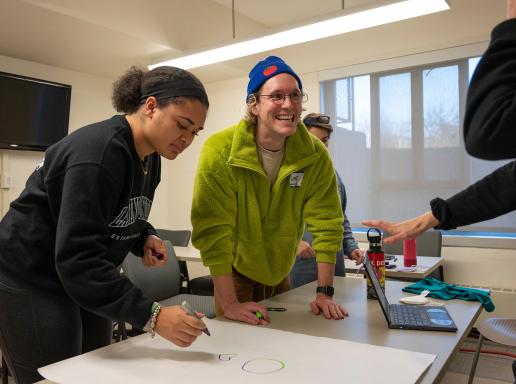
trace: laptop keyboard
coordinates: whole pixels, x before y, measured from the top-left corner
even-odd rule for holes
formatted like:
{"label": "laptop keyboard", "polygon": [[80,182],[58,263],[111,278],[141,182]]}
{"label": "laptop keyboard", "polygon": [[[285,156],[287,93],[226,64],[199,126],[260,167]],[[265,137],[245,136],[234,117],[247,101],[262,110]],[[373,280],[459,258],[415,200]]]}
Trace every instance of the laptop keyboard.
{"label": "laptop keyboard", "polygon": [[392,304],[390,307],[390,312],[391,322],[395,324],[406,325],[427,326],[432,324],[429,316],[427,312],[424,308],[411,306]]}

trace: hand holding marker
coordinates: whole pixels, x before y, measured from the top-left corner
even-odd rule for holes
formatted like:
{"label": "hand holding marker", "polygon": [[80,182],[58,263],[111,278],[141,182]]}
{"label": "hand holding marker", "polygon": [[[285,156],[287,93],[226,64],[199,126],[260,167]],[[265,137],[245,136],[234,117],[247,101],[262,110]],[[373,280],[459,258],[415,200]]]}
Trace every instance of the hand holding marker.
{"label": "hand holding marker", "polygon": [[164,255],[160,253],[153,250],[152,251],[152,256],[158,259],[158,260],[162,260],[164,259]]}
{"label": "hand holding marker", "polygon": [[[197,319],[201,319],[201,317],[197,316],[195,312],[187,301],[183,301],[181,305],[182,307],[187,313],[188,314],[197,318]],[[209,331],[207,328],[207,327],[202,330],[206,335],[211,336],[210,332]]]}
{"label": "hand holding marker", "polygon": [[[267,307],[267,310],[270,311],[281,312],[285,312],[287,309],[283,307]],[[256,311],[255,313],[256,317],[260,320],[264,318],[262,313],[260,311]]]}

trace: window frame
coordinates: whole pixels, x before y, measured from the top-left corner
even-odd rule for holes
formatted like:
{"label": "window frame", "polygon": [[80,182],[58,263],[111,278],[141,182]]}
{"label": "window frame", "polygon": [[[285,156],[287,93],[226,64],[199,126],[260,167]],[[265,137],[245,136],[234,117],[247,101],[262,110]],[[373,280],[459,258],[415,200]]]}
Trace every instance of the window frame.
{"label": "window frame", "polygon": [[[460,142],[462,147],[464,146],[462,130],[465,110],[465,104],[469,80],[468,61],[472,58],[481,56],[487,47],[487,42],[482,42],[441,49],[351,65],[319,72],[320,100],[321,111],[336,117],[336,105],[324,102],[330,99],[335,100],[335,81],[346,78],[352,78],[362,76],[370,76],[370,88],[378,87],[378,79],[383,75],[387,74],[404,73],[415,69],[420,70],[421,74],[426,70],[454,65],[458,65],[459,97],[459,116]],[[448,239],[449,246],[465,246],[466,242],[474,241],[470,246],[479,246],[483,244],[490,248],[505,248],[516,249],[516,232],[513,227],[473,227],[465,226],[442,234]],[[429,182],[421,181],[421,187],[453,188],[461,191],[469,180],[466,176],[471,173],[471,163],[465,155],[463,167],[463,180],[450,182],[437,180]],[[379,129],[378,116],[373,110],[379,111],[378,105],[374,106],[371,102],[371,148],[374,141],[378,141],[379,136],[373,133],[373,129]],[[379,188],[399,189],[405,182],[384,181]],[[419,137],[423,149],[424,143],[424,132],[422,128]],[[414,85],[422,89],[424,83],[420,81]],[[411,84],[418,81],[411,73]],[[361,228],[360,223],[352,223],[353,227]],[[419,154],[422,163],[422,151],[412,151]],[[351,121],[352,128],[355,132],[355,121]],[[422,112],[423,107],[422,96],[420,107]],[[414,129],[417,129],[412,125],[414,143]],[[374,93],[371,88],[371,99]],[[500,236],[503,231],[506,236]],[[377,79],[372,81],[373,76]],[[333,84],[333,88],[328,84]]]}

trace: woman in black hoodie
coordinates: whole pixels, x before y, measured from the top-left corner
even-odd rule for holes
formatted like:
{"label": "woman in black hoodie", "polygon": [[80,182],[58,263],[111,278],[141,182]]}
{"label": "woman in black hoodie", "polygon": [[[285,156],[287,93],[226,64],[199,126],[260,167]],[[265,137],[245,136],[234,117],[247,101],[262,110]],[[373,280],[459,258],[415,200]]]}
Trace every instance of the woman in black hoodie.
{"label": "woman in black hoodie", "polygon": [[168,257],[163,243],[147,220],[160,178],[160,155],[172,161],[188,146],[203,127],[209,105],[208,98],[201,82],[189,72],[173,67],[160,67],[147,72],[133,67],[114,84],[113,105],[121,115],[78,129],[48,149],[43,160],[29,178],[23,192],[11,205],[0,226],[0,348],[17,383],[26,383],[41,380],[36,368],[107,345],[111,342],[111,325],[113,320],[127,321],[137,328],[158,334],[180,346],[189,346],[205,327],[202,321],[189,315],[179,306],[163,308],[149,299],[119,272],[119,266],[129,251],[141,256],[146,266],[164,265]]}

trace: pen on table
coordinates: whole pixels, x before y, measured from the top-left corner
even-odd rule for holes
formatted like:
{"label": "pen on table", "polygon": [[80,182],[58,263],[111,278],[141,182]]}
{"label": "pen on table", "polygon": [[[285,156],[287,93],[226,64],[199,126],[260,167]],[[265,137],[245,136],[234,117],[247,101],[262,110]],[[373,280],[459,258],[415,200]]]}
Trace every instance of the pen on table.
{"label": "pen on table", "polygon": [[[198,316],[197,316],[195,312],[187,301],[183,301],[181,305],[186,312],[190,315],[195,317],[198,319],[202,319]],[[206,335],[211,336],[211,335],[207,327],[202,330]]]}
{"label": "pen on table", "polygon": [[285,307],[267,307],[268,312],[269,311],[278,312],[283,312],[287,310]]}

